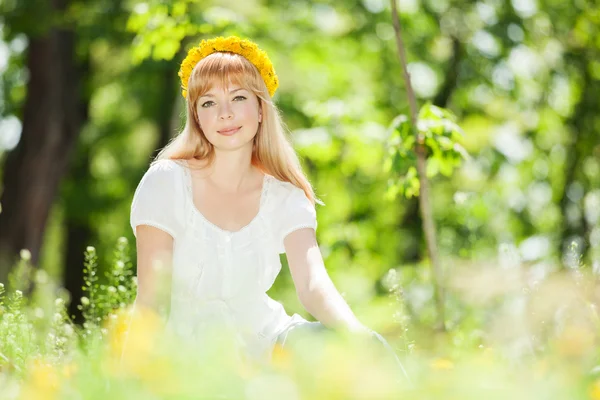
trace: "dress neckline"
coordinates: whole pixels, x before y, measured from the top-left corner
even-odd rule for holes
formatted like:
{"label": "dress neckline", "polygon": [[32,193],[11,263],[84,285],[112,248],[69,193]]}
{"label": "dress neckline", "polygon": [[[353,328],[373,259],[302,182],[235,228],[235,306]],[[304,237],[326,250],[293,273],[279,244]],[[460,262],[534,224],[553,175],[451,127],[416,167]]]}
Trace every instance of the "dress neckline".
{"label": "dress neckline", "polygon": [[261,216],[267,199],[269,182],[270,182],[269,175],[264,173],[263,178],[258,211],[254,217],[245,225],[239,229],[234,231],[224,229],[209,220],[195,205],[193,196],[192,179],[188,161],[185,159],[180,159],[184,164],[186,191],[191,208],[196,215],[200,217],[201,220],[213,229],[219,232],[230,236],[238,234],[250,228]]}

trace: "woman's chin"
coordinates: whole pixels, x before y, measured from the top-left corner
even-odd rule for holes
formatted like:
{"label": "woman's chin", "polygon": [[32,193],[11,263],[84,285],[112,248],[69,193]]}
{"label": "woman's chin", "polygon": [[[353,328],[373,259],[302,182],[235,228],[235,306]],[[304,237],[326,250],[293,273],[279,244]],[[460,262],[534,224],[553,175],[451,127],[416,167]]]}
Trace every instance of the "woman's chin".
{"label": "woman's chin", "polygon": [[225,137],[213,144],[217,150],[222,151],[234,151],[248,149],[252,152],[252,139],[245,138]]}

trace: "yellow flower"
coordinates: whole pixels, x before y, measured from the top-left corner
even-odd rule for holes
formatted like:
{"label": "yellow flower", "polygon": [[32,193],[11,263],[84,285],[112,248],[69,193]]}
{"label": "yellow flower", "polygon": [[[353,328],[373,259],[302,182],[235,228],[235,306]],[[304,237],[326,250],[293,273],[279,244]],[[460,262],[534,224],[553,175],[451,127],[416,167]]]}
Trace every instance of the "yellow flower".
{"label": "yellow flower", "polygon": [[267,53],[262,50],[254,43],[248,40],[242,39],[235,36],[231,36],[226,38],[220,37],[201,41],[199,45],[189,50],[186,57],[181,64],[178,74],[181,80],[183,98],[187,98],[188,81],[194,68],[200,60],[215,52],[232,52],[241,55],[250,61],[259,71],[271,96],[273,96],[278,87],[278,79],[271,62],[268,57]]}
{"label": "yellow flower", "polygon": [[595,380],[592,384],[589,389],[589,395],[592,400],[600,400],[600,380]]}
{"label": "yellow flower", "polygon": [[136,373],[148,363],[148,359],[153,353],[163,328],[161,317],[151,309],[138,305],[137,308],[132,308],[121,310],[110,318],[107,328],[108,329],[109,357],[107,368],[113,373],[118,374],[121,367],[130,372]]}
{"label": "yellow flower", "polygon": [[276,344],[273,349],[271,359],[274,366],[280,369],[289,369],[291,365],[291,355],[288,350],[284,349],[280,344]]}
{"label": "yellow flower", "polygon": [[72,377],[75,372],[77,372],[78,368],[76,364],[72,363],[68,364],[67,364],[62,367],[62,374],[65,378],[69,378]]}
{"label": "yellow flower", "polygon": [[559,354],[565,357],[582,357],[591,352],[595,347],[595,337],[593,332],[588,328],[581,326],[567,326],[556,341],[556,346]]}
{"label": "yellow flower", "polygon": [[438,358],[431,363],[431,367],[434,369],[439,370],[446,370],[453,369],[454,365],[451,360],[440,358]]}
{"label": "yellow flower", "polygon": [[29,378],[25,383],[20,393],[21,399],[34,400],[53,400],[57,398],[59,389],[60,377],[55,368],[50,364],[38,359],[34,361],[29,370]]}

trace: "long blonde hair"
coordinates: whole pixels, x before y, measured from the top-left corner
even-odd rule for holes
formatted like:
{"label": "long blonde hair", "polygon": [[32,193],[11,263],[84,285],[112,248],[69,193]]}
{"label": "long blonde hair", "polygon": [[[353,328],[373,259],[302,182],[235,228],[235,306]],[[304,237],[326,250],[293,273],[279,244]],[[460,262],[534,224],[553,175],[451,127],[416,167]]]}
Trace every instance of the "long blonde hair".
{"label": "long blonde hair", "polygon": [[244,57],[235,53],[223,52],[216,52],[204,58],[194,67],[188,83],[186,121],[183,130],[160,151],[153,163],[163,159],[191,159],[206,160],[209,167],[214,161],[215,155],[214,146],[208,141],[199,124],[196,108],[198,98],[207,92],[219,81],[224,88],[231,82],[257,95],[262,113],[262,121],[255,136],[251,163],[265,173],[269,174],[281,181],[288,182],[303,190],[312,203],[322,203],[315,196],[313,189],[302,169],[297,155],[286,135],[280,113],[272,101],[265,84],[257,68]]}

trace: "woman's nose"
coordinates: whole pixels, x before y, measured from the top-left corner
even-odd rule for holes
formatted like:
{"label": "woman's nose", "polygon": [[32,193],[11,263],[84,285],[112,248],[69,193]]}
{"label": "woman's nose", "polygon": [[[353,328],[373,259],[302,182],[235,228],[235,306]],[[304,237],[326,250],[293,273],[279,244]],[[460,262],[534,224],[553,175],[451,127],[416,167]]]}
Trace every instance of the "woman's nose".
{"label": "woman's nose", "polygon": [[220,110],[220,119],[224,120],[227,119],[231,119],[233,118],[233,114],[231,106],[228,104],[226,104],[222,106]]}

